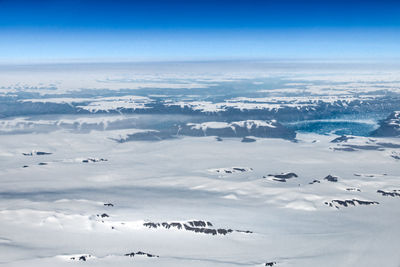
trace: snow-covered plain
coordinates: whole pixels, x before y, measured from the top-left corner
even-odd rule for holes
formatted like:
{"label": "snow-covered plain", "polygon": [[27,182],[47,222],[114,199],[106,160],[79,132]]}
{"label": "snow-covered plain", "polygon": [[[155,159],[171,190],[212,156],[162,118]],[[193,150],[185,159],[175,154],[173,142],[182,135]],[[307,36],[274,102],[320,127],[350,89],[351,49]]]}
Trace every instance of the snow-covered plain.
{"label": "snow-covered plain", "polygon": [[[400,189],[400,162],[389,155],[399,149],[339,151],[332,148],[346,144],[365,144],[369,139],[357,137],[336,143],[329,142],[338,136],[303,134],[297,136],[298,142],[275,139],[259,139],[253,143],[243,143],[232,137],[219,142],[213,137],[186,137],[156,142],[132,142],[120,143],[110,140],[110,131],[92,131],[88,133],[74,133],[60,130],[47,133],[25,134],[2,134],[0,141],[0,199],[0,262],[2,266],[261,266],[274,261],[278,266],[399,266],[400,197],[385,196],[376,191],[395,192]],[[211,229],[231,229],[251,232],[230,232],[216,235],[175,228],[148,228],[145,223],[177,222],[183,224],[196,220],[213,223]],[[379,204],[346,206],[333,202],[337,207],[326,204],[336,200],[354,200],[379,202]],[[292,172],[298,175],[283,182],[273,180],[270,175]],[[374,138],[374,142],[398,144],[398,139]],[[46,155],[22,155],[33,150],[53,153]],[[136,254],[133,258],[125,255],[139,250],[157,257]],[[328,174],[337,177],[337,183],[324,179]],[[84,162],[88,158],[105,160]],[[229,170],[222,174],[215,170]]]}
{"label": "snow-covered plain", "polygon": [[400,267],[400,138],[400,73],[398,64],[319,62],[232,62],[72,64],[57,64],[0,66],[0,266],[174,266],[296,266],[316,267],[325,266]]}

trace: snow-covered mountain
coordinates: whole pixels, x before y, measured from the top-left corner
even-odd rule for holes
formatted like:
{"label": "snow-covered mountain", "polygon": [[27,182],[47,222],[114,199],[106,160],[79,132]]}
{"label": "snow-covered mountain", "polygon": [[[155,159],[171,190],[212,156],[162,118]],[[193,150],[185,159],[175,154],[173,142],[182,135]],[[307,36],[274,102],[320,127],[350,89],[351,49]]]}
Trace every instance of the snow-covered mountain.
{"label": "snow-covered mountain", "polygon": [[386,119],[381,121],[380,124],[379,128],[375,130],[372,134],[373,136],[390,137],[399,137],[400,135],[400,111],[395,111],[389,115]]}
{"label": "snow-covered mountain", "polygon": [[188,123],[180,127],[178,134],[180,135],[195,136],[208,136],[231,137],[243,137],[250,136],[268,138],[276,138],[295,139],[296,133],[292,130],[290,130],[279,123],[275,120],[268,121],[254,120],[247,120],[245,121],[240,121],[227,123],[227,122],[215,122],[192,123]]}

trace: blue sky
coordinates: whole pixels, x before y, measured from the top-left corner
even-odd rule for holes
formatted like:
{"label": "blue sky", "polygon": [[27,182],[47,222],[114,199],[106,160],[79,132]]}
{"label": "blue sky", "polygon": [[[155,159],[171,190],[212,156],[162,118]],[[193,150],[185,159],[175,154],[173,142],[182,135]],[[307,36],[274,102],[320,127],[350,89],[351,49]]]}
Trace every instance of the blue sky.
{"label": "blue sky", "polygon": [[340,0],[300,1],[287,0],[243,1],[208,0],[196,1],[169,0],[129,1],[81,1],[77,0],[63,1],[39,1],[0,0],[0,62],[72,61],[107,61],[186,60],[292,58],[379,58],[388,59],[400,57],[400,4],[395,1],[344,1]]}

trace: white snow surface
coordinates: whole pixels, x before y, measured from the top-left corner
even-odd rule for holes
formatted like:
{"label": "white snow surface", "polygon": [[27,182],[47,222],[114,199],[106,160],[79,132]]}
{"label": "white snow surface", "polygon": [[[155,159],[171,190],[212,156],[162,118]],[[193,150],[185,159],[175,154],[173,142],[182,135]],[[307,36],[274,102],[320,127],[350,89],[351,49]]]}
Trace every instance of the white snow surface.
{"label": "white snow surface", "polygon": [[[376,190],[400,190],[400,161],[389,156],[391,152],[399,153],[399,149],[378,150],[332,151],[329,141],[338,136],[323,136],[312,134],[299,134],[297,143],[278,139],[259,139],[253,143],[243,143],[232,137],[219,142],[212,137],[188,137],[158,142],[134,142],[118,143],[110,139],[114,134],[122,135],[128,132],[95,131],[79,134],[60,130],[48,133],[0,135],[0,266],[263,266],[267,262],[276,262],[276,266],[364,266],[379,266],[398,267],[400,262],[400,243],[396,241],[400,233],[400,197],[381,196]],[[253,233],[234,232],[226,235],[210,235],[183,230],[143,227],[143,222],[186,222],[192,220],[210,221],[217,228],[252,231]],[[349,200],[378,201],[377,205],[359,205],[336,208],[323,204],[335,200]],[[262,178],[269,174],[295,172],[299,177],[280,182]],[[20,154],[31,150],[52,152],[51,155],[27,157]],[[234,167],[247,169],[221,178],[215,170],[233,170]],[[94,164],[84,164],[76,160],[90,157],[108,159]],[[124,254],[140,251],[160,256],[152,258],[144,256],[128,257]],[[336,183],[322,179],[330,174],[340,178]],[[89,256],[87,261],[71,260],[71,257]],[[396,142],[395,140],[375,138],[377,142]],[[352,144],[365,143],[366,139],[352,140]],[[357,187],[361,190],[345,190]],[[314,179],[321,182],[310,184]],[[44,161],[48,165],[37,165]],[[109,202],[115,206],[105,206]]]}

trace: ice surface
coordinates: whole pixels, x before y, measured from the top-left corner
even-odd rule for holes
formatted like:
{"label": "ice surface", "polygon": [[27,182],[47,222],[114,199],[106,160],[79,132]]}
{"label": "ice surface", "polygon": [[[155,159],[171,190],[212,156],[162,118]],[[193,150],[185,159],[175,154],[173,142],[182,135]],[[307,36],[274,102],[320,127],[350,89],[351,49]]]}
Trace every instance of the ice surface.
{"label": "ice surface", "polygon": [[[107,266],[111,265],[126,266],[244,266],[262,266],[267,262],[275,262],[277,266],[397,266],[400,260],[397,252],[400,248],[393,238],[399,235],[399,198],[385,196],[377,190],[391,193],[400,190],[400,174],[399,161],[387,154],[398,149],[388,148],[382,150],[332,151],[330,141],[339,136],[326,136],[311,134],[299,134],[297,143],[276,139],[258,139],[256,143],[243,143],[234,138],[218,142],[213,137],[187,137],[154,143],[142,142],[117,143],[110,139],[108,131],[93,131],[89,133],[73,133],[62,130],[48,133],[1,135],[0,249],[0,260],[3,266],[69,266],[74,265]],[[142,226],[146,222],[186,222],[195,220],[210,221],[216,228],[248,230],[253,234],[235,232],[225,235],[210,235],[170,228],[154,229]],[[270,174],[284,174],[293,172],[298,176],[281,183],[262,177]],[[51,151],[52,155],[25,157],[21,151]],[[135,256],[130,258],[124,254],[141,251],[160,257]],[[84,164],[80,159],[107,158],[93,164]],[[323,179],[329,174],[340,178],[334,183]],[[364,143],[368,139],[357,137],[347,142]],[[395,140],[375,138],[375,142],[397,142]],[[363,205],[356,201],[380,202],[374,205]],[[49,165],[38,166],[43,156]],[[346,202],[347,206],[337,204],[356,199],[355,205]],[[80,256],[87,256],[87,261],[79,260]],[[329,203],[334,204],[340,208],[330,207]],[[310,183],[317,178],[320,183]],[[346,190],[354,187],[361,190]]]}

